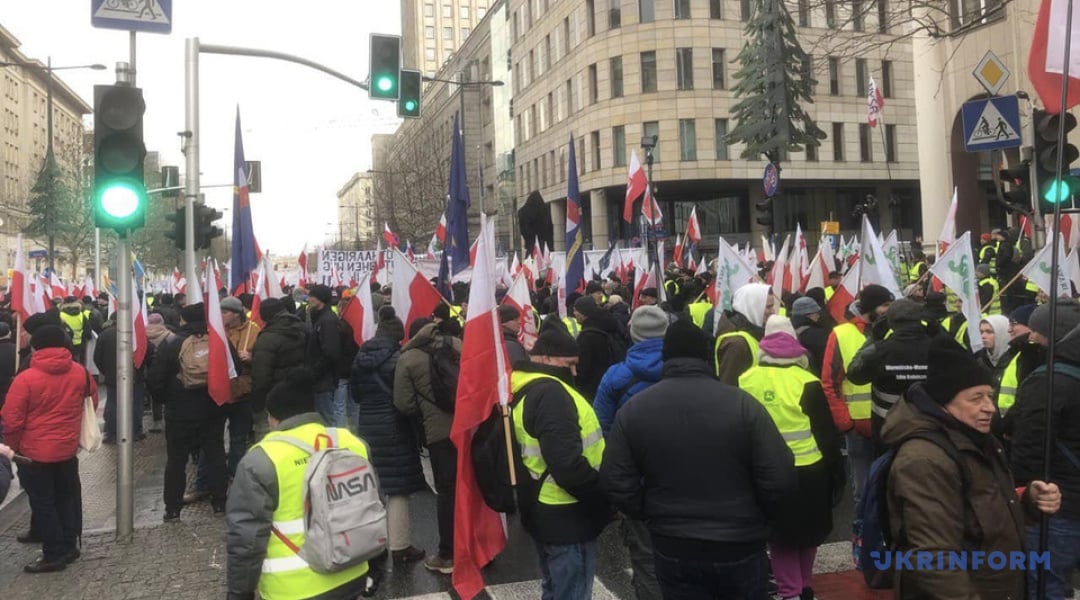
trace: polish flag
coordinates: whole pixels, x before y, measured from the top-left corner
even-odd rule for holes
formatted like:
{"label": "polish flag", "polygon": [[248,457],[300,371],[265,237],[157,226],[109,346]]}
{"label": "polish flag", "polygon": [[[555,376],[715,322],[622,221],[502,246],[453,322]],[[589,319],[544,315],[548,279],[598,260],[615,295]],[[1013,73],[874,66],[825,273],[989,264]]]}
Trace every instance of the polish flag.
{"label": "polish flag", "polygon": [[[254,292],[252,299],[251,314],[251,319],[261,329],[266,325],[259,315],[259,311],[262,301],[271,297],[269,280],[271,275],[267,272],[267,265],[264,254],[264,260],[261,261],[257,270],[257,281],[253,288]],[[280,289],[278,291],[280,296]]]}
{"label": "polish flag", "polygon": [[640,163],[635,150],[632,150],[629,164],[628,179],[624,204],[623,219],[628,223],[633,222],[633,206],[636,199],[646,192],[648,185],[647,175]]}
{"label": "polish flag", "polygon": [[785,236],[784,241],[776,258],[769,276],[769,282],[772,286],[774,295],[777,299],[781,298],[784,291],[791,291],[791,287],[790,274],[787,268],[787,262],[789,259],[789,254],[790,236]]}
{"label": "polish flag", "polygon": [[230,349],[221,311],[218,291],[221,287],[220,279],[216,275],[216,264],[214,268],[208,268],[206,272],[206,289],[211,292],[206,296],[205,308],[209,339],[208,376],[208,393],[219,406],[229,401],[231,397],[231,380],[238,376]]}
{"label": "polish flag", "polygon": [[24,321],[37,311],[33,309],[36,303],[32,301],[33,293],[31,286],[31,278],[27,275],[21,234],[17,235],[16,254],[11,285],[9,289],[12,310]]}
{"label": "polish flag", "polygon": [[53,297],[53,290],[47,277],[43,273],[38,275],[37,280],[33,283],[34,299],[36,303],[35,308],[40,307],[39,312],[44,312],[51,303]]}
{"label": "polish flag", "polygon": [[340,318],[352,327],[354,340],[358,346],[374,337],[376,328],[375,317],[371,293],[370,280],[370,272],[361,275],[355,294],[345,302],[344,306],[340,311]]}
{"label": "polish flag", "polygon": [[307,267],[308,263],[307,244],[306,242],[297,260],[300,269],[298,285],[304,288],[307,284],[308,276],[308,271]]}
{"label": "polish flag", "polygon": [[470,245],[470,266],[475,267],[477,255],[479,237]]}
{"label": "polish flag", "polygon": [[514,277],[502,302],[504,304],[513,306],[518,309],[521,315],[520,320],[521,329],[518,335],[518,339],[527,351],[532,349],[538,336],[534,309],[524,273],[520,273]]}
{"label": "polish flag", "polygon": [[636,310],[640,305],[640,294],[644,289],[652,287],[658,288],[655,269],[650,266],[644,276],[639,275],[637,279],[637,284],[633,292],[634,296],[632,303],[632,309]]}
{"label": "polish flag", "polygon": [[503,278],[503,282],[507,285],[508,289],[513,283],[514,278],[521,272],[522,268],[517,252],[516,251],[509,266],[505,272]]}
{"label": "polish flag", "polygon": [[818,251],[810,264],[804,291],[818,287],[824,289],[828,283],[828,276],[832,266],[831,251],[826,255],[827,244],[823,242],[819,244]]}
{"label": "polish flag", "polygon": [[451,440],[458,449],[454,523],[455,532],[453,586],[462,600],[471,600],[485,588],[480,569],[489,563],[505,548],[507,537],[505,518],[487,506],[477,483],[471,458],[471,442],[476,429],[500,406],[505,410],[510,398],[510,366],[497,314],[494,296],[493,275],[490,271],[495,249],[489,246],[489,236],[486,231],[491,225],[485,215],[481,215],[481,232],[477,239],[485,241],[479,246],[464,332],[456,406],[451,432]]}
{"label": "polish flag", "polygon": [[445,211],[441,216],[439,223],[438,223],[433,236],[433,241],[436,239],[445,246],[447,230],[447,219]]}
{"label": "polish flag", "polygon": [[686,234],[686,239],[693,244],[696,245],[701,241],[701,232],[699,222],[696,213],[696,204],[692,209],[687,225]]}
{"label": "polish flag", "polygon": [[145,360],[147,353],[149,343],[147,335],[147,327],[148,323],[147,310],[147,304],[144,298],[141,302],[134,292],[137,288],[134,276],[132,277],[133,305],[132,315],[133,323],[133,360],[135,368],[140,368]]}
{"label": "polish flag", "polygon": [[410,241],[406,240],[406,255],[408,259],[411,263],[415,263],[416,259],[414,249]]}
{"label": "polish flag", "polygon": [[643,212],[647,222],[652,226],[657,227],[661,225],[663,216],[659,206],[653,195],[650,186],[645,189],[645,196],[643,208]]}
{"label": "polish flag", "polygon": [[51,288],[51,297],[55,299],[58,298],[62,300],[67,296],[67,288],[57,275],[55,272],[51,272],[50,277],[49,284]]}
{"label": "polish flag", "polygon": [[383,239],[387,244],[387,246],[395,248],[399,247],[400,243],[400,239],[398,235],[391,230],[388,223],[384,223]]}
{"label": "polish flag", "polygon": [[791,284],[791,291],[796,291],[801,293],[805,291],[805,280],[809,272],[809,266],[808,251],[805,237],[801,230],[801,224],[797,224],[796,235],[792,249],[788,265],[788,274]]}
{"label": "polish flag", "polygon": [[382,245],[382,240],[377,240],[376,257],[376,264],[371,279],[377,281],[379,277],[380,272],[386,268],[385,255]]}
{"label": "polish flag", "polygon": [[433,235],[429,243],[426,254],[426,258],[433,260],[437,260],[436,252],[435,249],[436,235]]}
{"label": "polish flag", "polygon": [[680,235],[678,233],[677,235],[675,243],[673,259],[675,264],[680,268],[684,267],[683,266],[683,243]]}
{"label": "polish flag", "polygon": [[1066,104],[1063,109],[1069,109],[1080,103],[1080,7],[1074,7],[1072,16],[1071,41],[1069,64],[1065,64],[1064,50],[1066,39],[1067,13],[1068,0],[1042,0],[1035,26],[1028,62],[1028,77],[1047,111],[1052,114],[1062,113],[1061,98],[1061,87],[1062,75],[1067,65],[1069,74]]}
{"label": "polish flag", "polygon": [[93,297],[91,298],[96,298],[98,293],[95,286],[93,278],[88,276],[84,278],[83,291],[83,295]]}
{"label": "polish flag", "polygon": [[844,316],[845,309],[857,298],[860,273],[860,263],[856,262],[847,272],[835,290],[833,295],[827,303],[827,309],[830,314],[837,323],[844,323],[846,320]]}
{"label": "polish flag", "polygon": [[867,91],[868,116],[867,120],[870,127],[875,127],[881,118],[881,111],[885,103],[883,95],[872,76],[870,76]]}
{"label": "polish flag", "polygon": [[[426,277],[398,250],[394,250],[393,257],[393,272],[391,276],[391,283],[393,291],[391,298],[391,304],[394,308],[398,318],[402,320],[406,335],[403,343],[408,341],[408,334],[410,326],[416,319],[429,317],[434,310],[444,299]],[[473,284],[474,289],[477,279],[474,271]]]}

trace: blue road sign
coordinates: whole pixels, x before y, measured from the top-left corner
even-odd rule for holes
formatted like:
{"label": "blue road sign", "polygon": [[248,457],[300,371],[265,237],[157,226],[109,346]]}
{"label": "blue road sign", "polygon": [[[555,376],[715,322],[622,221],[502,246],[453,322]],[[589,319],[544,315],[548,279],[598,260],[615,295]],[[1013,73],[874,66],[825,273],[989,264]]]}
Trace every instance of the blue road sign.
{"label": "blue road sign", "polygon": [[172,0],[91,0],[91,23],[93,27],[110,29],[169,34],[172,28]]}
{"label": "blue road sign", "polygon": [[779,170],[775,164],[770,162],[766,165],[763,176],[763,187],[766,197],[772,197],[777,194],[780,182]]}
{"label": "blue road sign", "polygon": [[1018,100],[1015,95],[999,96],[967,102],[962,107],[965,151],[974,152],[1021,146],[1022,141]]}
{"label": "blue road sign", "polygon": [[37,250],[30,250],[28,253],[28,257],[32,259],[42,259],[48,257],[48,251],[44,249],[39,249]]}

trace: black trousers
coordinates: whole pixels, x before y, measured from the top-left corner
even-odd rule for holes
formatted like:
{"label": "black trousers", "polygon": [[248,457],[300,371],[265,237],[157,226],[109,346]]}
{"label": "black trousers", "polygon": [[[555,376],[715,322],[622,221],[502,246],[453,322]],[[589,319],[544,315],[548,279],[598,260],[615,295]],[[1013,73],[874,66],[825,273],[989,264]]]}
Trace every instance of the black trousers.
{"label": "black trousers", "polygon": [[44,463],[38,462],[19,466],[20,478],[28,497],[31,509],[31,531],[42,540],[44,560],[57,563],[77,548],[82,526],[81,482],[79,476],[77,457],[56,463]]}
{"label": "black trousers", "polygon": [[439,535],[439,556],[446,558],[453,558],[454,520],[454,507],[456,484],[457,458],[457,451],[451,440],[447,439],[429,445],[430,462],[437,494],[437,516]]}
{"label": "black trousers", "polygon": [[170,420],[165,430],[167,449],[167,459],[164,480],[163,498],[167,510],[174,511],[181,509],[186,483],[186,465],[193,451],[198,450],[202,452],[207,463],[207,482],[213,504],[224,504],[226,497],[226,468],[223,436],[225,419],[221,412],[204,420],[185,421],[181,420]]}

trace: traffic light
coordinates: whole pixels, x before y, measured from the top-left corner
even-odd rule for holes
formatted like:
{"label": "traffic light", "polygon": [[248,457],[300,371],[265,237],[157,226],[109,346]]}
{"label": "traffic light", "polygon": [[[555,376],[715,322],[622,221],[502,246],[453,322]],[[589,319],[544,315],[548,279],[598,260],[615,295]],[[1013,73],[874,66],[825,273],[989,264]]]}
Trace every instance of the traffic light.
{"label": "traffic light", "polygon": [[[1041,110],[1034,110],[1035,123],[1034,158],[1036,162],[1039,197],[1052,208],[1054,204],[1069,202],[1073,194],[1080,191],[1080,182],[1074,177],[1069,175],[1069,165],[1080,156],[1076,147],[1068,142],[1068,132],[1075,128],[1077,124],[1076,117],[1069,113],[1051,114]],[[1062,155],[1062,180],[1057,180],[1058,155]],[[1059,140],[1059,131],[1061,119],[1065,119],[1064,124],[1065,136]]]}
{"label": "traffic light", "polygon": [[180,207],[172,214],[165,215],[166,220],[173,224],[172,230],[164,232],[165,237],[171,239],[176,247],[181,250],[186,249],[186,238],[185,236],[186,222],[185,218],[186,214],[186,207]]}
{"label": "traffic light", "polygon": [[406,118],[421,118],[421,98],[422,76],[420,71],[408,70],[400,70],[400,94],[397,105],[397,113],[399,117]]}
{"label": "traffic light", "polygon": [[[1015,206],[1022,211],[1026,212],[1031,210],[1030,166],[1028,162],[1022,162],[1016,166],[999,170],[999,180],[1002,186],[1003,196],[1008,204]],[[1005,184],[1009,184],[1012,188],[1008,191],[1004,191]]]}
{"label": "traffic light", "polygon": [[755,202],[755,206],[760,215],[756,218],[756,222],[760,225],[764,226],[767,230],[771,231],[773,226],[773,200],[771,197],[767,197],[759,201]]}
{"label": "traffic light", "polygon": [[212,239],[219,237],[223,235],[223,230],[213,225],[214,222],[222,217],[223,213],[203,204],[195,204],[195,249],[209,249]]}
{"label": "traffic light", "polygon": [[143,140],[143,118],[145,106],[141,89],[123,85],[99,85],[94,88],[94,157],[95,173],[93,199],[96,227],[109,228],[121,233],[144,226],[147,199],[143,169],[146,152]]}
{"label": "traffic light", "polygon": [[395,100],[399,98],[399,84],[401,65],[401,36],[378,34],[370,34],[370,43],[369,96],[372,99]]}

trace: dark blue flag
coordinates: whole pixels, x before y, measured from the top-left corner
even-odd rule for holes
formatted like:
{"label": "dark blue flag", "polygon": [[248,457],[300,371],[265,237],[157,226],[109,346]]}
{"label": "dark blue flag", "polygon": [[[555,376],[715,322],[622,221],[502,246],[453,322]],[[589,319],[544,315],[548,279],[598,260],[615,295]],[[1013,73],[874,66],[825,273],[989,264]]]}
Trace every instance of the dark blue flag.
{"label": "dark blue flag", "polygon": [[575,144],[571,133],[569,145],[568,188],[566,204],[566,266],[565,289],[567,298],[573,292],[583,292],[585,287],[583,237],[580,223],[581,218],[580,207],[580,197],[577,171],[578,167],[575,155]]}
{"label": "dark blue flag", "polygon": [[454,275],[470,266],[469,254],[470,246],[468,235],[467,211],[470,203],[463,143],[458,124],[458,116],[455,115],[453,126],[452,149],[449,182],[449,204],[447,213],[448,241],[445,252],[449,252]]}
{"label": "dark blue flag", "polygon": [[254,236],[245,159],[241,131],[239,108],[237,107],[235,128],[233,217],[232,230],[231,263],[232,284],[236,287],[231,292],[250,292],[250,275],[258,266],[262,256],[261,250]]}

